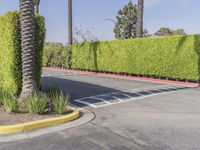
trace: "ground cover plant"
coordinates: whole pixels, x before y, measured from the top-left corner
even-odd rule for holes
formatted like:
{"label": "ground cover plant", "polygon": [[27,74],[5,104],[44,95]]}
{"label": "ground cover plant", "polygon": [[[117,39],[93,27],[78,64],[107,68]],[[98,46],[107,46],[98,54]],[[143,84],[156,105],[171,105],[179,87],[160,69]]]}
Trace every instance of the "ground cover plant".
{"label": "ground cover plant", "polygon": [[52,109],[57,114],[63,114],[68,110],[69,100],[69,95],[65,96],[63,92],[57,88],[51,87],[48,89],[49,94],[48,92],[47,95],[45,93],[37,94],[30,95],[29,97],[25,99],[21,99],[15,96],[10,92],[0,92],[0,97],[1,103],[0,107],[2,106],[8,112],[19,112],[21,106],[26,109],[29,113],[41,114],[46,113],[44,112]]}
{"label": "ground cover plant", "polygon": [[16,113],[19,112],[19,108],[20,104],[18,100],[13,96],[9,94],[5,94],[7,95],[4,95],[3,101],[3,105],[6,112],[11,113],[12,112]]}
{"label": "ground cover plant", "polygon": [[66,107],[68,106],[69,102],[69,96],[65,96],[62,91],[61,92],[57,92],[52,94],[51,99],[52,99],[52,103],[54,111],[58,114],[62,114],[66,112]]}
{"label": "ground cover plant", "polygon": [[43,119],[55,117],[68,114],[72,112],[71,108],[69,106],[69,96],[65,96],[59,89],[54,86],[48,88],[48,93],[47,94],[43,93],[38,94],[34,94],[25,99],[19,99],[21,98],[15,96],[11,93],[7,91],[6,92],[1,90],[0,91],[0,103],[1,101],[0,110],[0,125],[11,125],[20,123],[24,123],[28,121],[40,120]]}
{"label": "ground cover plant", "polygon": [[[38,94],[34,94],[25,99],[21,99],[18,97],[14,96],[10,93],[4,92],[0,92],[0,99],[1,103],[0,108],[0,126],[3,125],[11,125],[29,122],[29,121],[33,121],[38,120],[50,118],[68,114],[72,112],[71,108],[69,106],[69,101],[68,96],[65,96],[59,89],[58,93],[51,96],[47,94],[43,93]],[[56,93],[52,90],[49,90],[50,93]],[[48,89],[52,89],[54,88],[50,88]]]}

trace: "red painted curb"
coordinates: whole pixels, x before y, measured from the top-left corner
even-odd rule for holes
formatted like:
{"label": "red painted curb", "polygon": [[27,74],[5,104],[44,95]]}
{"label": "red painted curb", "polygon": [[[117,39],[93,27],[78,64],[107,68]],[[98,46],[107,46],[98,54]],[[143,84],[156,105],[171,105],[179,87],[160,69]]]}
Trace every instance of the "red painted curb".
{"label": "red painted curb", "polygon": [[139,81],[143,81],[155,83],[160,83],[172,85],[180,85],[190,87],[200,87],[200,83],[195,83],[187,82],[177,81],[167,80],[151,78],[139,77],[134,76],[130,76],[114,74],[105,73],[93,72],[78,70],[72,70],[60,68],[48,67],[44,67],[44,69],[51,70],[67,72],[71,72],[82,73],[90,75],[98,75],[110,77],[114,77],[124,79],[130,79]]}

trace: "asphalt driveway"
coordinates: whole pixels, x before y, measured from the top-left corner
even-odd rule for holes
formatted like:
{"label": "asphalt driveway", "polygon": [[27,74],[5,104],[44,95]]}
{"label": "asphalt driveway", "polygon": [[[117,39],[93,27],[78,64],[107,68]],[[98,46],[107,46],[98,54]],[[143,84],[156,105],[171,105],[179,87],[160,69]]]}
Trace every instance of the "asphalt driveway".
{"label": "asphalt driveway", "polygon": [[[43,88],[46,85],[57,85],[65,92],[70,94],[72,99],[72,103],[77,104],[79,103],[74,100],[81,100],[85,102],[85,97],[91,97],[97,99],[96,95],[103,95],[107,98],[103,97],[99,103],[99,101],[94,103],[95,106],[101,102],[110,103],[109,105],[101,105],[104,107],[94,107],[87,105],[88,100],[82,107],[91,110],[96,114],[96,118],[92,121],[84,125],[31,139],[14,142],[4,143],[0,143],[0,149],[5,150],[20,150],[24,149],[29,150],[41,150],[45,149],[52,150],[103,150],[172,150],[200,150],[200,88],[186,88],[178,86],[171,86],[160,84],[129,80],[96,76],[81,74],[77,74],[52,71],[45,70],[43,74]],[[107,101],[108,96],[110,96],[110,93],[118,93],[113,96],[115,101],[119,100],[120,102],[115,102]],[[139,98],[133,97],[133,93],[140,93]],[[127,96],[125,99],[119,97],[120,94]],[[156,90],[163,92],[154,93],[152,92]],[[149,94],[144,95],[147,90]]]}

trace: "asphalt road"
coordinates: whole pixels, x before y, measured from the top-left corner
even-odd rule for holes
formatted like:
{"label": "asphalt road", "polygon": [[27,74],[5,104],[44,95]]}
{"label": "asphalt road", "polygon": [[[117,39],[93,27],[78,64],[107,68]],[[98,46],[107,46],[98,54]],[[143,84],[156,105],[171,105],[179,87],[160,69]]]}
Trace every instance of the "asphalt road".
{"label": "asphalt road", "polygon": [[[177,90],[151,94],[137,98],[128,97],[123,101],[119,103],[112,103],[104,107],[96,108],[89,106],[81,106],[92,111],[96,114],[96,118],[87,124],[80,126],[55,133],[41,136],[36,138],[14,142],[4,143],[0,143],[0,149],[5,150],[42,150],[46,149],[51,150],[132,150],[200,150],[200,88],[188,88],[186,89],[177,89]],[[69,74],[62,72],[48,71],[44,71],[43,84],[43,88],[47,85],[57,85],[66,93],[71,94],[72,104],[74,100],[97,95],[107,94],[112,92],[119,94],[127,90],[140,89],[143,91],[162,88],[169,87],[162,84],[149,83],[145,82],[104,77],[80,74]],[[171,86],[168,88],[175,88],[177,87]]]}

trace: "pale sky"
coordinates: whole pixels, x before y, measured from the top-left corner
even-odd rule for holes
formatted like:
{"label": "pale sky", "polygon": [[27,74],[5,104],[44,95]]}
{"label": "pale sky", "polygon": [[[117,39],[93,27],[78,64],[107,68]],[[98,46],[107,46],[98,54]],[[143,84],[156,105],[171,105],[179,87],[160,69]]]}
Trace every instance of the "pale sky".
{"label": "pale sky", "polygon": [[[196,34],[200,33],[200,21],[198,18],[200,15],[200,0],[145,0],[144,23],[144,27],[147,28],[150,33],[153,33],[161,27],[169,27],[174,29],[179,28],[184,28],[188,34]],[[104,20],[108,18],[116,20],[115,18],[119,9],[123,8],[123,6],[131,0],[73,0],[73,11],[74,19],[73,23],[74,27],[82,26],[82,28],[87,28],[91,29],[92,34],[96,36],[100,40],[110,40],[114,39],[113,29],[114,27],[114,23]],[[47,36],[46,41],[59,42],[66,44],[67,39],[67,26],[68,0],[41,0],[41,7],[40,5],[41,14],[45,16],[46,20]],[[19,4],[18,0],[0,0],[0,14],[3,14],[11,10],[18,10],[18,6]],[[132,0],[133,4],[137,0]]]}

